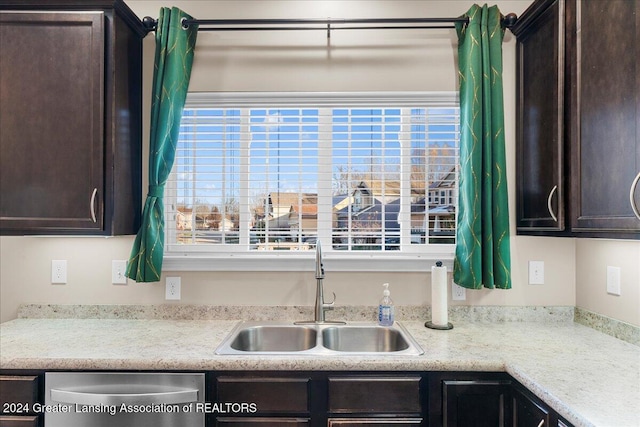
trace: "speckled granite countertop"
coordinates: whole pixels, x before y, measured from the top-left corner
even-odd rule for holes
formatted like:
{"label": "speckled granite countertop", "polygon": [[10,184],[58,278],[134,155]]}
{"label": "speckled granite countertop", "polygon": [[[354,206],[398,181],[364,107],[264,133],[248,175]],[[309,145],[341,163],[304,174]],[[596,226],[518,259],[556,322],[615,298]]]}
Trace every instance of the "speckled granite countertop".
{"label": "speckled granite countertop", "polygon": [[59,369],[224,370],[397,370],[420,371],[443,370],[484,371],[506,371],[576,426],[640,427],[640,348],[573,322],[520,322],[486,323],[457,322],[453,331],[438,331],[425,328],[422,321],[400,321],[426,352],[421,356],[336,357],[318,356],[287,357],[281,356],[221,356],[213,354],[216,348],[238,322],[231,320],[86,319],[17,319],[0,325],[0,369]]}

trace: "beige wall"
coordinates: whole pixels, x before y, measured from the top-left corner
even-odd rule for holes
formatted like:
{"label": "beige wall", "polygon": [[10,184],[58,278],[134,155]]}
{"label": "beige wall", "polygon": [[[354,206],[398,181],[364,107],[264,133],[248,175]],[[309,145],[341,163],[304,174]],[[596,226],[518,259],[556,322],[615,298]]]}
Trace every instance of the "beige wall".
{"label": "beige wall", "polygon": [[[455,34],[452,30],[439,31],[335,31],[328,42],[323,31],[302,33],[200,33],[192,77],[191,91],[419,91],[456,89]],[[164,304],[164,283],[111,285],[111,259],[127,259],[133,238],[65,238],[1,237],[0,245],[0,320],[14,319],[19,303],[118,304]],[[568,239],[513,236],[512,241],[514,288],[508,291],[467,291],[467,305],[576,305],[576,294],[582,306],[638,325],[638,274],[628,276],[624,268],[623,295],[601,307],[591,301],[590,294],[598,301],[597,283],[576,289],[576,271],[587,264],[592,268],[605,262],[597,253],[616,251],[616,259],[629,266],[638,264],[638,242],[608,242],[604,248],[598,240],[583,243]],[[158,7],[175,5],[198,18],[283,18],[457,16],[466,11],[473,1],[289,1],[165,1],[128,0],[128,4],[140,16],[157,16]],[[312,273],[255,272],[251,273],[171,272],[182,277],[182,303],[237,305],[309,305],[313,303],[315,282]],[[401,305],[429,304],[430,295],[428,275],[417,273],[340,273],[328,271],[325,283],[328,292],[334,291],[338,296],[337,304],[377,304],[381,282],[392,282],[394,300]],[[514,38],[508,31],[504,43],[506,132],[508,148],[511,211],[514,215],[514,163],[515,107]],[[68,259],[68,284],[50,285],[50,264],[52,259]],[[528,260],[545,260],[545,285],[527,285]],[[149,99],[154,43],[152,34],[145,39],[145,100]],[[503,13],[522,13],[530,1],[497,1]],[[635,285],[635,299],[624,290]]]}
{"label": "beige wall", "polygon": [[[576,243],[576,282],[577,286],[576,305],[594,312],[640,326],[640,241],[625,241],[586,239],[578,239]],[[606,288],[607,266],[619,267],[621,272],[621,296],[607,294]]]}

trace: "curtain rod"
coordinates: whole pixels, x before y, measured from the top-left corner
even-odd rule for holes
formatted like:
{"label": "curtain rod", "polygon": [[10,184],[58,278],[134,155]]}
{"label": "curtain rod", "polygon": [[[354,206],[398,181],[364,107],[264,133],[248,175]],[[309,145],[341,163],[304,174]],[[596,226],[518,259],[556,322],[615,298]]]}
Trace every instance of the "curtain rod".
{"label": "curtain rod", "polygon": [[[465,16],[455,18],[390,18],[368,19],[204,19],[200,20],[196,19],[182,20],[185,28],[194,24],[199,26],[198,31],[257,31],[302,30],[326,30],[328,39],[332,30],[379,29],[442,29],[455,28],[455,23],[468,23],[469,19]],[[510,29],[517,22],[517,14],[509,13],[501,19],[502,27]],[[147,33],[156,30],[157,20],[148,16],[142,20]]]}

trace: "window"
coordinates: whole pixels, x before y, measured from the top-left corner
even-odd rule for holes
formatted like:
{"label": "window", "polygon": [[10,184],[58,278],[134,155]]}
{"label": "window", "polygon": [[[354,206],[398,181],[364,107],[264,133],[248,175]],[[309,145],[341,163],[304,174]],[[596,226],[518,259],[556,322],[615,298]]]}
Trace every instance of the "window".
{"label": "window", "polygon": [[369,94],[189,94],[183,115],[175,162],[165,192],[165,259],[170,266],[192,257],[202,263],[211,258],[242,259],[293,259],[314,250],[317,239],[322,241],[324,255],[379,260],[452,257],[455,239],[459,110],[455,93]]}

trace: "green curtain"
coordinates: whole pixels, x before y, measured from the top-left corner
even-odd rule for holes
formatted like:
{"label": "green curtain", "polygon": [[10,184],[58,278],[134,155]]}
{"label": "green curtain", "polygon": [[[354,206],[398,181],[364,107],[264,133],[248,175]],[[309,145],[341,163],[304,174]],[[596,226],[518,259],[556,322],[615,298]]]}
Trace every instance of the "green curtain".
{"label": "green curtain", "polygon": [[501,25],[501,14],[496,6],[491,7],[474,5],[467,12],[468,24],[456,24],[459,43],[460,112],[461,121],[459,196],[459,209],[457,219],[457,241],[454,265],[454,283],[469,289],[492,288],[511,289],[509,223],[506,171],[502,74],[502,43],[504,31]]}
{"label": "green curtain", "polygon": [[155,282],[160,280],[164,248],[164,214],[163,203],[164,187],[174,162],[180,123],[189,83],[197,34],[197,26],[191,25],[185,30],[182,25],[182,19],[192,19],[189,15],[175,8],[161,8],[155,33],[156,44],[152,96],[149,164],[149,187],[142,217],[142,225],[136,237],[130,257],[126,276],[138,282]]}

